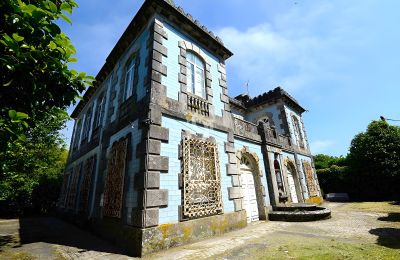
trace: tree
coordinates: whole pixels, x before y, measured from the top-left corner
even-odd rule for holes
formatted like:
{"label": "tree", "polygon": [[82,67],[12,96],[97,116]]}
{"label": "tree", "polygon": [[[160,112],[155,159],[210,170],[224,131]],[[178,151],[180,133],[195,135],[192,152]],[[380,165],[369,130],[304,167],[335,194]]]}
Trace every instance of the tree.
{"label": "tree", "polygon": [[75,101],[86,87],[92,83],[93,78],[82,72],[78,72],[68,67],[69,63],[76,61],[75,54],[75,49],[70,40],[61,30],[57,23],[59,19],[71,23],[68,16],[77,5],[74,0],[1,0],[0,5],[0,205],[3,214],[7,208],[10,214],[20,214],[28,208],[37,208],[41,211],[48,211],[44,204],[51,204],[42,195],[47,193],[47,198],[59,196],[50,194],[50,190],[56,191],[58,182],[63,170],[66,158],[66,151],[64,142],[60,136],[59,130],[63,128],[68,117],[64,110]]}
{"label": "tree", "polygon": [[6,153],[3,154],[3,162],[2,167],[3,173],[0,177],[0,208],[2,208],[2,213],[10,216],[21,215],[34,211],[38,213],[42,212],[45,213],[50,211],[55,205],[55,201],[57,197],[67,157],[67,152],[62,136],[58,133],[64,126],[69,116],[64,112],[57,109],[55,111],[49,111],[49,115],[44,120],[37,122],[35,127],[30,129],[24,141],[18,140],[10,143]]}
{"label": "tree", "polygon": [[[68,63],[76,61],[75,55],[75,49],[66,35],[62,33],[57,23],[57,19],[62,19],[69,23],[72,23],[66,14],[70,14],[77,5],[73,0],[38,0],[34,1],[26,0],[2,0],[0,4],[0,91],[0,125],[1,149],[4,151],[10,141],[23,137],[28,127],[33,127],[37,121],[48,115],[48,111],[55,108],[64,109],[72,103],[85,88],[85,84],[90,84],[93,78],[69,68]],[[11,116],[19,112],[18,122]]]}
{"label": "tree", "polygon": [[396,126],[390,125],[384,120],[372,121],[368,126],[366,132],[359,133],[354,138],[351,143],[348,159],[350,170],[350,177],[353,184],[352,192],[357,199],[370,200],[379,200],[400,199],[400,127]]}
{"label": "tree", "polygon": [[347,157],[340,156],[338,157],[323,154],[319,154],[314,156],[314,160],[319,182],[321,188],[324,193],[343,192],[348,192],[348,187],[350,186],[348,180],[348,176]]}

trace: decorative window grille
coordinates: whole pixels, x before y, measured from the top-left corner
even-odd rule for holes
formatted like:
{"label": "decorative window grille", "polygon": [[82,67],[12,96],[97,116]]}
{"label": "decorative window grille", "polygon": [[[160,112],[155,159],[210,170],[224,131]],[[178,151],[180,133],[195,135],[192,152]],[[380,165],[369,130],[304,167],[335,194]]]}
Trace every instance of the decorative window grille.
{"label": "decorative window grille", "polygon": [[75,209],[76,199],[77,192],[78,188],[81,171],[81,164],[75,166],[72,177],[72,181],[71,181],[67,198],[67,208],[70,209]]}
{"label": "decorative window grille", "polygon": [[183,178],[183,211],[182,209],[183,218],[189,219],[207,216],[222,213],[223,210],[222,206],[219,162],[218,155],[217,145],[213,142],[203,139],[184,137],[183,142],[183,156],[182,160]]}
{"label": "decorative window grille", "polygon": [[316,196],[318,196],[318,192],[317,189],[313,175],[313,170],[310,163],[306,161],[303,161],[303,166],[305,174],[307,184],[310,198],[311,197]]}
{"label": "decorative window grille", "polygon": [[114,143],[112,149],[110,158],[108,162],[108,172],[106,178],[105,184],[104,201],[104,216],[119,218],[121,217],[121,213],[123,197],[123,193],[125,172],[127,153],[128,141],[128,137]]}
{"label": "decorative window grille", "polygon": [[63,177],[63,181],[62,186],[60,192],[59,204],[61,207],[65,207],[66,203],[67,194],[68,192],[67,187],[68,189],[68,184],[70,177],[72,169],[67,172],[66,171]]}
{"label": "decorative window grille", "polygon": [[83,176],[83,181],[80,190],[80,202],[79,207],[81,212],[87,212],[88,208],[89,197],[91,182],[92,175],[94,167],[95,161],[95,156],[92,157],[86,160],[84,167]]}
{"label": "decorative window grille", "polygon": [[204,63],[200,57],[191,52],[187,52],[187,83],[188,89],[187,87],[188,92],[194,94],[203,98],[206,98],[205,85],[205,75],[204,71],[205,66]]}

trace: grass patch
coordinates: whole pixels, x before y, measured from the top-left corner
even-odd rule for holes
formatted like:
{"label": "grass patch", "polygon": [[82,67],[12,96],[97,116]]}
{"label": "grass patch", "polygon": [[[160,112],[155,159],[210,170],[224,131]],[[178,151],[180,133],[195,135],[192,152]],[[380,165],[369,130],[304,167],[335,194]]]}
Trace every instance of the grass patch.
{"label": "grass patch", "polygon": [[356,244],[333,240],[317,239],[313,238],[301,239],[291,236],[284,236],[286,237],[274,238],[275,241],[279,239],[279,243],[272,243],[262,250],[258,249],[254,251],[248,259],[400,259],[400,250],[372,244]]}
{"label": "grass patch", "polygon": [[9,250],[5,250],[7,251],[0,252],[0,259],[15,260],[32,260],[36,259],[35,257],[26,252],[14,252]]}
{"label": "grass patch", "polygon": [[350,203],[346,203],[346,205],[341,210],[346,209],[344,210],[349,210],[364,211],[368,212],[389,213],[400,213],[400,205],[399,205],[395,202],[354,202]]}

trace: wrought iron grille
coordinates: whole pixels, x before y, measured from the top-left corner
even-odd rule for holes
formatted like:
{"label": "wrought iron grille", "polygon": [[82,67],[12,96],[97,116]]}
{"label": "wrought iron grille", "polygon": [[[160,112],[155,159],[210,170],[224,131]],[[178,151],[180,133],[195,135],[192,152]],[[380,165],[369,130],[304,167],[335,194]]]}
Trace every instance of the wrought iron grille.
{"label": "wrought iron grille", "polygon": [[125,138],[113,144],[110,158],[108,162],[108,172],[105,183],[104,202],[104,216],[120,218],[121,214],[123,195],[124,182],[126,162],[128,141],[128,138]]}
{"label": "wrought iron grille", "polygon": [[72,180],[70,184],[69,191],[67,197],[67,208],[70,209],[75,209],[76,199],[77,192],[78,188],[81,171],[81,164],[78,164],[78,165],[74,167],[72,178]]}
{"label": "wrought iron grille", "polygon": [[72,172],[72,170],[69,170],[67,173],[66,171],[63,177],[63,181],[60,193],[59,205],[62,207],[65,207],[66,203],[67,196],[68,190],[67,191],[68,186],[68,182],[71,174]]}
{"label": "wrought iron grille", "polygon": [[93,156],[86,160],[84,168],[83,177],[83,181],[80,190],[80,202],[79,207],[81,212],[87,212],[88,208],[89,195],[91,183],[91,179],[94,167],[95,160],[95,156]]}
{"label": "wrought iron grille", "polygon": [[183,208],[182,212],[184,218],[195,218],[217,214],[221,213],[223,211],[222,206],[220,180],[220,173],[217,147],[215,143],[202,139],[184,137],[183,142],[183,157],[182,161],[183,177]]}
{"label": "wrought iron grille", "polygon": [[305,175],[310,197],[314,196],[318,196],[317,188],[315,184],[315,181],[313,175],[313,171],[310,163],[306,161],[303,161],[303,166],[305,174]]}

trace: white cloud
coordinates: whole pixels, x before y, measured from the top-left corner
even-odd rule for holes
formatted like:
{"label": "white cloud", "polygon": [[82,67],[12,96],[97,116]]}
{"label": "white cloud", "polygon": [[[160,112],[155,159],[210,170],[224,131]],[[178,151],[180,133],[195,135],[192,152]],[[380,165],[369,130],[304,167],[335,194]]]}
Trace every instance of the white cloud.
{"label": "white cloud", "polygon": [[241,83],[250,80],[250,85],[256,88],[271,88],[279,85],[290,91],[300,90],[313,85],[312,83],[320,79],[329,80],[344,77],[330,68],[336,64],[345,62],[347,57],[338,50],[343,43],[349,44],[348,36],[353,28],[343,28],[343,22],[337,22],[332,18],[334,10],[329,2],[312,3],[313,5],[301,9],[297,8],[289,10],[286,14],[278,16],[270,21],[242,30],[232,27],[220,28],[217,32],[225,42],[227,47],[233,51],[234,56],[227,61],[228,68]]}
{"label": "white cloud", "polygon": [[327,153],[327,149],[333,145],[335,143],[331,140],[318,140],[310,143],[310,148],[312,153],[315,154],[323,153]]}

